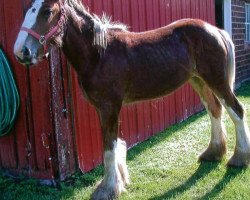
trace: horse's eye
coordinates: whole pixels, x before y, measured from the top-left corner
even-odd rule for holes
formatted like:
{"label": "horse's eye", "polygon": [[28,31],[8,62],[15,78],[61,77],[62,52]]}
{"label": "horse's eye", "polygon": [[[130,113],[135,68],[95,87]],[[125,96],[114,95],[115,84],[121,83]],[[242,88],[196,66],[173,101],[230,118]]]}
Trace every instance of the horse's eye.
{"label": "horse's eye", "polygon": [[52,10],[50,9],[45,9],[43,13],[43,15],[47,18],[49,18],[51,16],[52,12]]}

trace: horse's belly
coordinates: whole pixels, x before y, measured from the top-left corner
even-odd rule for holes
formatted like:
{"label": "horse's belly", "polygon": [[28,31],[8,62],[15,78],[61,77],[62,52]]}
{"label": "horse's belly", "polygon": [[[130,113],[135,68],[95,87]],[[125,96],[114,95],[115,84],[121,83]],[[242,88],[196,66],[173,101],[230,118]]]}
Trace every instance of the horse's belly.
{"label": "horse's belly", "polygon": [[183,74],[183,76],[169,77],[167,76],[163,79],[158,77],[145,80],[142,78],[138,77],[138,81],[132,84],[128,91],[127,91],[124,99],[124,103],[130,103],[138,101],[148,100],[157,98],[168,95],[180,87],[187,81],[189,77],[187,74]]}
{"label": "horse's belly", "polygon": [[134,65],[129,67],[130,69],[128,86],[125,97],[125,102],[131,102],[156,98],[166,95],[172,92],[178,88],[186,82],[190,78],[193,68],[192,56],[189,54],[188,49],[185,45],[174,42],[175,48],[170,49],[169,44],[164,44],[166,45],[157,47],[157,44],[155,48],[150,48],[142,52],[144,53],[136,53],[137,57],[133,57],[132,64],[134,61]]}

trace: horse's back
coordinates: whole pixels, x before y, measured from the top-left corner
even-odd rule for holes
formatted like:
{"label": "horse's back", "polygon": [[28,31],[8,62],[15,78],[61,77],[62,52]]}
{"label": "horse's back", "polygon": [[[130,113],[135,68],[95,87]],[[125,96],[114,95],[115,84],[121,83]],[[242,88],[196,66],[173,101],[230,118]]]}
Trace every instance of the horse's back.
{"label": "horse's back", "polygon": [[[164,27],[149,31],[139,33],[129,32],[120,32],[117,37],[121,44],[123,44],[123,48],[113,48],[117,55],[121,55],[126,62],[128,66],[122,66],[128,69],[127,72],[128,84],[126,97],[127,101],[136,101],[145,99],[149,99],[162,96],[170,93],[185,83],[199,70],[201,74],[211,70],[211,65],[207,64],[211,62],[215,65],[219,65],[221,61],[218,57],[226,55],[223,48],[218,42],[219,29],[201,20],[193,19],[182,19]],[[119,58],[116,58],[117,62],[119,66]]]}
{"label": "horse's back", "polygon": [[[155,42],[162,39],[163,38],[170,37],[177,32],[181,30],[182,31],[186,29],[187,30],[199,30],[202,32],[209,32],[206,29],[210,24],[202,20],[198,19],[191,19],[187,18],[185,19],[181,19],[174,22],[168,25],[155,29],[142,32],[119,31],[118,36],[122,41],[126,41],[131,45],[136,45],[140,42],[142,41],[147,42],[145,41],[151,42]],[[213,26],[213,27],[217,29],[217,28]]]}

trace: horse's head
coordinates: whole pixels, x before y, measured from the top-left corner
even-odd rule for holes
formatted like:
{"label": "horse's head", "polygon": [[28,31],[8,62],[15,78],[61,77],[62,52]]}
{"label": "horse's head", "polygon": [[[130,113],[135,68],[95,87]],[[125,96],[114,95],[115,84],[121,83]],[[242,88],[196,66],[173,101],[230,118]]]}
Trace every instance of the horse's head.
{"label": "horse's head", "polygon": [[63,25],[65,20],[63,4],[59,0],[34,0],[31,6],[28,10],[26,14],[25,18],[15,44],[14,49],[14,53],[19,62],[26,65],[35,64],[46,56],[48,50],[47,47],[53,43],[60,41],[62,39]]}

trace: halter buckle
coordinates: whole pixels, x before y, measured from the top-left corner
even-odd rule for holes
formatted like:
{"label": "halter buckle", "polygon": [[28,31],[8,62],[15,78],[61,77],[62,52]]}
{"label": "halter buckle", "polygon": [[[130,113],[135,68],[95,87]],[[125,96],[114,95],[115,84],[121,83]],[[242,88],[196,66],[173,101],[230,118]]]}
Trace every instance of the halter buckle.
{"label": "halter buckle", "polygon": [[45,44],[46,40],[45,36],[41,36],[39,40],[39,43],[43,45]]}

